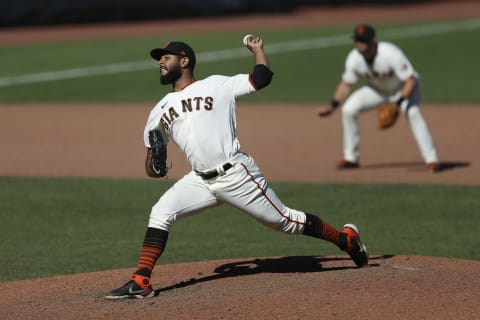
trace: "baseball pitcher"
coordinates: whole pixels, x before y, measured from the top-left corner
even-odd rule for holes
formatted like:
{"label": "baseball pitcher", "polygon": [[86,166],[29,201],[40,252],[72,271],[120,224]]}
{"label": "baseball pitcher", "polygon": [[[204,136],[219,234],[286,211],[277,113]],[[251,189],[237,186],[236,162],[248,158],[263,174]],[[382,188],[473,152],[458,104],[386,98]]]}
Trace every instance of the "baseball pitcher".
{"label": "baseball pitcher", "polygon": [[195,80],[194,73],[196,58],[193,49],[184,42],[169,42],[162,48],[153,49],[150,54],[158,62],[161,85],[172,85],[173,90],[157,103],[150,113],[144,131],[144,142],[147,151],[145,165],[146,173],[152,177],[164,177],[168,172],[166,164],[167,145],[171,140],[182,151],[193,169],[166,191],[152,208],[138,264],[130,280],[120,287],[108,293],[106,297],[111,299],[152,297],[156,294],[151,285],[151,277],[156,261],[164,251],[171,228],[176,221],[224,203],[237,207],[267,227],[292,235],[305,235],[329,241],[347,253],[359,268],[369,263],[367,248],[360,240],[358,227],[348,223],[339,231],[315,215],[290,208],[284,205],[269,186],[264,176],[252,157],[241,150],[236,134],[236,98],[251,94],[269,85],[273,76],[263,49],[263,40],[259,37],[247,37],[246,46],[253,54],[254,65],[251,74],[238,74],[233,76],[213,75],[201,80]]}

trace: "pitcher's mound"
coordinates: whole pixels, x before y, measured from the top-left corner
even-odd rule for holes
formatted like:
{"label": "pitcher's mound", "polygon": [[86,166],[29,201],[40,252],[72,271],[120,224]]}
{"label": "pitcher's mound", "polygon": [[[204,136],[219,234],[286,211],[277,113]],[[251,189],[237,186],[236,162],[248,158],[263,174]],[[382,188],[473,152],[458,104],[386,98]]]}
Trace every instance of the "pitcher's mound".
{"label": "pitcher's mound", "polygon": [[21,281],[0,284],[0,319],[219,319],[351,319],[474,319],[479,315],[478,292],[480,285],[480,262],[433,257],[405,256],[372,256],[368,267],[357,269],[347,256],[299,256],[287,257],[253,258],[164,265],[157,265],[152,280],[158,296],[143,300],[108,300],[104,298],[105,293],[127,281],[131,275],[132,269],[125,269]]}

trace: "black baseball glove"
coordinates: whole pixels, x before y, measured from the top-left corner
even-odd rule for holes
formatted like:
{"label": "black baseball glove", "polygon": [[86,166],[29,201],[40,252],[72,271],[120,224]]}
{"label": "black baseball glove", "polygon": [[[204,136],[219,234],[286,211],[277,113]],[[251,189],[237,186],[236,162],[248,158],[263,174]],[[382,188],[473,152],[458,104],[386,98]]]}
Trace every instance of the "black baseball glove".
{"label": "black baseball glove", "polygon": [[151,169],[152,169],[156,176],[163,177],[167,174],[168,170],[166,162],[167,156],[167,144],[164,139],[161,132],[158,130],[150,130],[149,133],[149,139],[151,150],[151,157],[149,165]]}

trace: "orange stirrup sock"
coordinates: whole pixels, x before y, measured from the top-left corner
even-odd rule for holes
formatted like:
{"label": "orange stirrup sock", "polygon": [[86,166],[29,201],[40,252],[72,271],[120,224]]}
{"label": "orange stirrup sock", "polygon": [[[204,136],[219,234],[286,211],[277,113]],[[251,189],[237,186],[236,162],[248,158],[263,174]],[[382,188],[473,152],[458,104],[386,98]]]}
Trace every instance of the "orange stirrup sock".
{"label": "orange stirrup sock", "polygon": [[[134,273],[132,277],[132,281],[133,280],[142,288],[151,288],[151,283],[150,278],[149,276],[145,276],[138,274]],[[147,270],[145,269],[141,269],[138,271],[143,270]]]}
{"label": "orange stirrup sock", "polygon": [[157,260],[163,252],[168,238],[168,232],[160,229],[151,228],[147,228],[147,229],[143,244],[141,251],[141,255],[137,266],[137,270],[135,273],[146,277],[150,277],[155,264]]}
{"label": "orange stirrup sock", "polygon": [[306,213],[306,221],[304,230],[303,234],[313,237],[322,239],[333,243],[340,247],[340,236],[341,232],[328,224],[324,222],[318,217],[312,214]]}

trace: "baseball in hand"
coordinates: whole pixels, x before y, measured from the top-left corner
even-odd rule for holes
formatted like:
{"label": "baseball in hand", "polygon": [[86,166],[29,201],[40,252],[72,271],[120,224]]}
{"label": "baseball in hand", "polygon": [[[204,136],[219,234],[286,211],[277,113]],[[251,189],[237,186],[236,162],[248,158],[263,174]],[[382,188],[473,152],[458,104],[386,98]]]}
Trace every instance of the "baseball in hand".
{"label": "baseball in hand", "polygon": [[243,40],[243,44],[246,46],[247,46],[248,40],[249,39],[253,40],[256,38],[253,35],[249,34],[248,34],[244,36]]}

